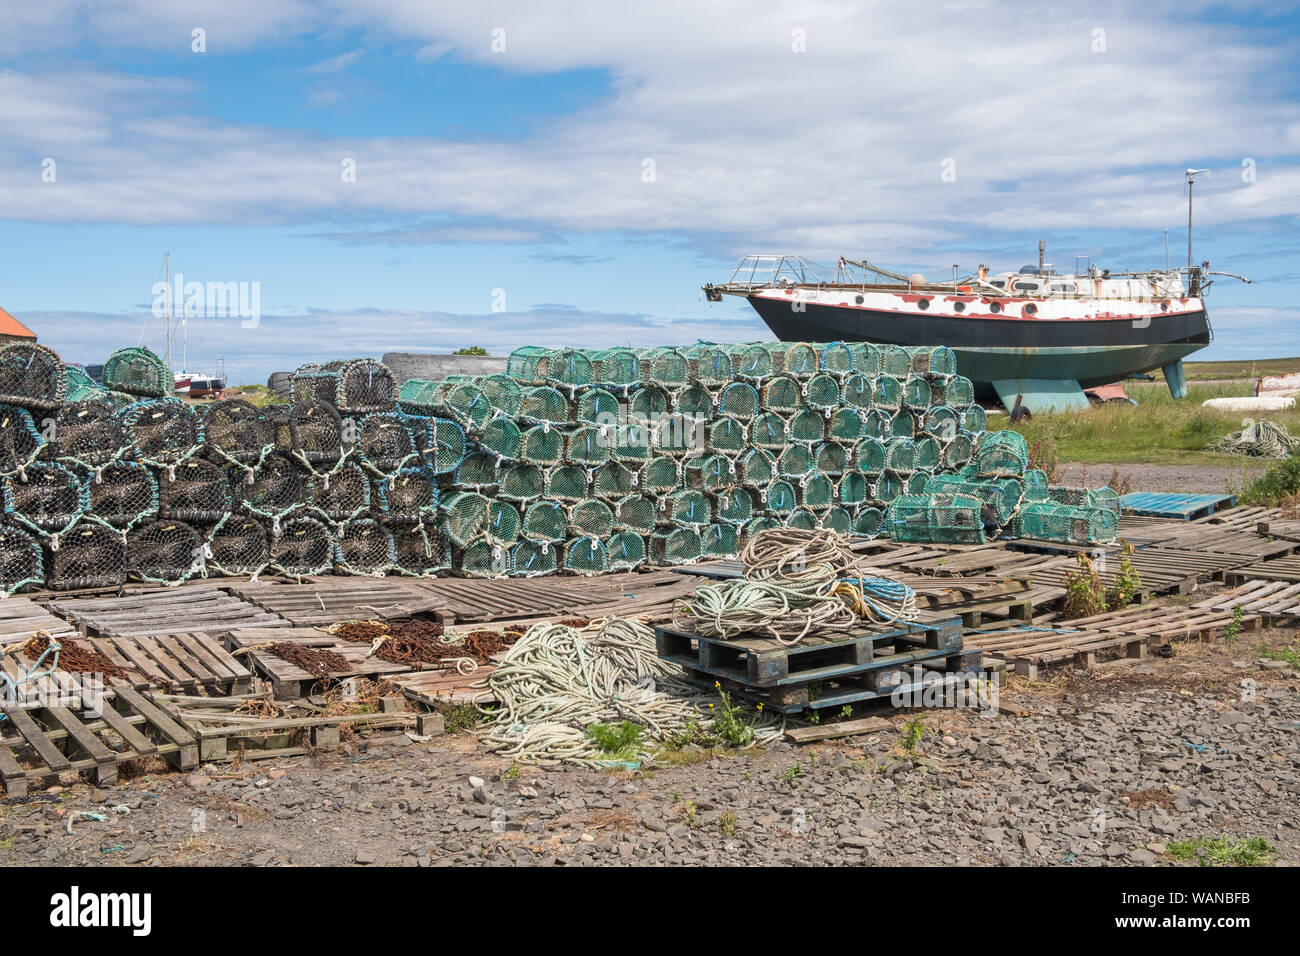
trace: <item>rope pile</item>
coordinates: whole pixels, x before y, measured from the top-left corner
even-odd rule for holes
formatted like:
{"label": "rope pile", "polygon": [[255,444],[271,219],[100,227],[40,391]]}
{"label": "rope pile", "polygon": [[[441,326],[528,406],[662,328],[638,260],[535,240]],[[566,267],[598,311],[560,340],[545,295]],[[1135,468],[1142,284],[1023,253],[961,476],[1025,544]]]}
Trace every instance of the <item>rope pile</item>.
{"label": "rope pile", "polygon": [[810,635],[847,632],[863,626],[863,622],[888,623],[916,618],[917,610],[913,590],[887,576],[884,571],[867,567],[849,546],[848,539],[831,531],[776,528],[760,532],[746,545],[741,555],[746,577],[699,587],[693,596],[674,607],[674,623],[705,636],[729,639],[745,634],[772,638],[785,645],[795,645]]}
{"label": "rope pile", "polygon": [[[586,733],[591,724],[629,721],[645,727],[647,739],[663,742],[697,728],[707,732],[713,725],[709,707],[718,700],[682,681],[678,667],[657,658],[652,630],[636,622],[617,618],[579,630],[562,624],[538,623],[516,642],[486,681],[501,706],[481,737],[486,748],[504,757],[546,766],[567,762],[597,768],[605,755]],[[784,731],[784,722],[760,717],[755,729],[755,742],[771,739]]]}
{"label": "rope pile", "polygon": [[1230,434],[1209,446],[1213,450],[1230,454],[1272,458],[1288,458],[1300,445],[1300,437],[1292,436],[1285,426],[1266,419],[1255,421],[1246,418],[1243,430]]}

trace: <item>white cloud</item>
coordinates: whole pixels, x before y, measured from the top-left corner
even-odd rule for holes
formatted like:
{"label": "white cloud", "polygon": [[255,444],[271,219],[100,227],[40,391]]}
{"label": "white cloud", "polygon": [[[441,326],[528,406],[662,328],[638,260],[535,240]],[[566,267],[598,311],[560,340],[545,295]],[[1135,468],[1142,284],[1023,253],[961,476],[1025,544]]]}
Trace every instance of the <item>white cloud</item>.
{"label": "white cloud", "polygon": [[308,72],[319,74],[331,74],[344,70],[362,56],[365,51],[359,50],[353,50],[319,62],[309,67]]}

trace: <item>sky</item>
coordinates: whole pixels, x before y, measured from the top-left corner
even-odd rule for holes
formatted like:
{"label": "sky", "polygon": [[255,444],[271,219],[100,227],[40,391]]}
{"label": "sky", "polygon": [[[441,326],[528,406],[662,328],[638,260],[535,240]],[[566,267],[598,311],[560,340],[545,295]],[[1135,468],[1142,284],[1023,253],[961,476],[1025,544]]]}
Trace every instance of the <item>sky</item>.
{"label": "sky", "polygon": [[1035,261],[1040,238],[1057,270],[1072,271],[1078,255],[1111,269],[1159,267],[1187,260],[1185,168],[1208,168],[1195,187],[1194,259],[1254,281],[1219,280],[1207,295],[1216,341],[1196,358],[1221,359],[1300,355],[1300,11],[1288,4],[1156,0],[1065,4],[742,0],[431,2],[427,0],[0,0],[0,303],[70,361],[93,364],[123,345],[164,346],[164,321],[154,314],[165,251],[185,282],[235,284],[258,300],[257,319],[205,314],[189,322],[189,371],[210,371],[221,357],[233,384],[264,382],[271,372],[334,357],[481,346],[500,355],[521,344],[600,346],[771,339],[744,301],[704,302],[700,285],[725,280],[741,255],[776,251],[831,265],[841,255],[940,276],[985,262],[1000,271]]}

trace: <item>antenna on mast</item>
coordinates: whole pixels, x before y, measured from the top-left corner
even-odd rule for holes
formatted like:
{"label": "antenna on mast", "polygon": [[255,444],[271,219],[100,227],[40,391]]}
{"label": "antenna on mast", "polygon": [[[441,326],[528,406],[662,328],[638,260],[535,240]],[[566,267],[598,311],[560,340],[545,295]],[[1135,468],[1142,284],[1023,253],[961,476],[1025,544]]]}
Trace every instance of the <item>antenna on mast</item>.
{"label": "antenna on mast", "polygon": [[1185,172],[1188,191],[1188,204],[1187,267],[1190,275],[1192,264],[1192,221],[1194,177],[1202,173],[1211,174],[1210,169],[1194,169],[1188,168]]}

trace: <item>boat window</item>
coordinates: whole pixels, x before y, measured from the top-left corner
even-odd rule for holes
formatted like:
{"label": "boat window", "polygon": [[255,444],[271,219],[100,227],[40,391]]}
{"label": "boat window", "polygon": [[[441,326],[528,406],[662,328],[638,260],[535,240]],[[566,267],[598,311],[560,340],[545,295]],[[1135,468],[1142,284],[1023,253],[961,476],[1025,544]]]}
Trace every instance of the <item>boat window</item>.
{"label": "boat window", "polygon": [[990,286],[991,285],[998,288],[1005,288],[1006,284],[1006,279],[993,279],[989,281]]}
{"label": "boat window", "polygon": [[922,310],[927,310],[929,307],[929,300],[922,298],[917,303],[918,308]]}
{"label": "boat window", "polygon": [[964,302],[959,301],[954,303],[953,307],[954,311],[959,313],[964,312],[966,307]]}
{"label": "boat window", "polygon": [[1000,303],[994,302],[990,304],[990,311],[993,313],[999,313],[1002,311],[1002,307]]}
{"label": "boat window", "polygon": [[1027,315],[1034,315],[1038,312],[1036,305],[1029,303],[1024,308],[1024,313]]}
{"label": "boat window", "polygon": [[1072,284],[1053,284],[1051,287],[1052,292],[1075,293],[1077,288]]}
{"label": "boat window", "polygon": [[1035,282],[1022,282],[1024,281],[1013,284],[1013,289],[1020,291],[1036,291],[1040,288],[1039,283]]}
{"label": "boat window", "polygon": [[856,304],[862,304],[864,301],[864,297],[861,295],[856,295],[855,300]]}

